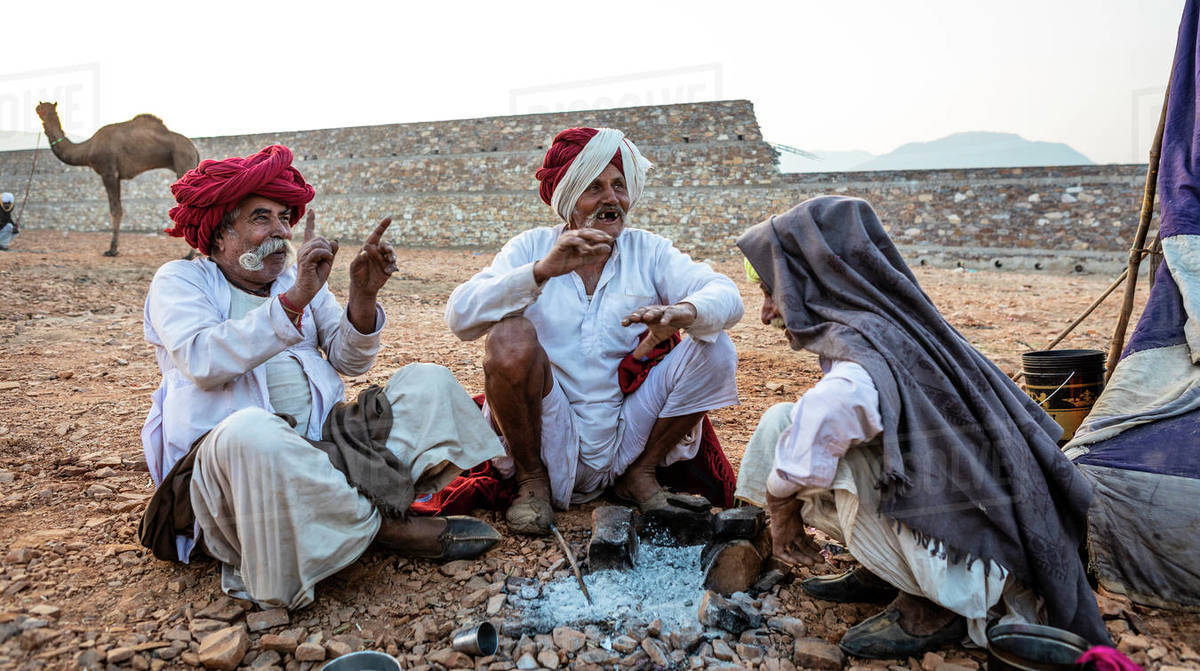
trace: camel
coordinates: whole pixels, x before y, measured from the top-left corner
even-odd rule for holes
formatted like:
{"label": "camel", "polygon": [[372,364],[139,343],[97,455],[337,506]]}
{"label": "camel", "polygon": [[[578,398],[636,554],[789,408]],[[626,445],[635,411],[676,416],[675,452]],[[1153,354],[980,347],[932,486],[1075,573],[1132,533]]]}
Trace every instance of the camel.
{"label": "camel", "polygon": [[111,245],[104,256],[116,256],[118,252],[118,238],[123,216],[120,194],[120,181],[130,179],[148,170],[160,168],[171,169],[178,178],[199,164],[199,154],[195,146],[187,137],[169,130],[157,116],[142,113],[127,121],[103,126],[87,140],[77,143],[66,138],[56,108],[57,102],[40,102],[36,108],[52,151],[60,161],[69,165],[90,167],[101,176],[108,198],[112,229]]}

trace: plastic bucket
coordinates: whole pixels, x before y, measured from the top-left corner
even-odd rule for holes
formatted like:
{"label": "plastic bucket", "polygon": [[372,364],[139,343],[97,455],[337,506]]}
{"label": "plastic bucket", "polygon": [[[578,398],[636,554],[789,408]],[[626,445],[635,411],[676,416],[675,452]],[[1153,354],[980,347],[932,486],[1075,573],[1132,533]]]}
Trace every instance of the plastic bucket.
{"label": "plastic bucket", "polygon": [[1098,350],[1048,350],[1022,353],[1022,368],[1024,375],[1026,392],[1064,429],[1060,443],[1070,440],[1091,409],[1104,387],[1105,353]]}

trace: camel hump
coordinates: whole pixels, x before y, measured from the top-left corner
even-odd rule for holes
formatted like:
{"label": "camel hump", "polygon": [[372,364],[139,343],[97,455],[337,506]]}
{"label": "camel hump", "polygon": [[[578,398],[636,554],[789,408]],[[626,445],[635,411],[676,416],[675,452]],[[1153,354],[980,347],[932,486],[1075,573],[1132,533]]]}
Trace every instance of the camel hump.
{"label": "camel hump", "polygon": [[152,114],[144,113],[143,114],[139,114],[132,119],[132,121],[147,123],[153,123],[159,125],[165,126],[165,123],[158,117]]}

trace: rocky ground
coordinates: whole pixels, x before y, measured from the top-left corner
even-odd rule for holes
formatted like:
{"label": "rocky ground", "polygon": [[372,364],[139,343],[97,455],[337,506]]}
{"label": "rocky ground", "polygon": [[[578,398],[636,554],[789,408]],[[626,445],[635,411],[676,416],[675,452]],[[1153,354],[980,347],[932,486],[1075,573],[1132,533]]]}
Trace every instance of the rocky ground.
{"label": "rocky ground", "polygon": [[[0,668],[181,668],[194,666],[308,669],[354,649],[384,649],[412,668],[751,668],[777,670],[800,667],[946,670],[979,668],[985,661],[981,651],[956,648],[904,662],[844,661],[830,644],[876,608],[806,600],[793,583],[777,585],[750,604],[766,619],[764,627],[739,636],[649,622],[615,636],[596,626],[562,626],[542,635],[502,636],[499,653],[474,659],[449,649],[451,632],[488,617],[512,635],[523,586],[568,574],[563,554],[552,541],[509,538],[481,560],[440,566],[372,552],[319,586],[317,604],[298,612],[260,611],[221,595],[216,565],[183,566],[154,560],[136,541],[136,525],[152,489],[141,453],[139,431],[159,374],[141,328],[143,295],[157,265],[184,252],[182,243],[159,236],[125,235],[118,259],[103,258],[107,235],[30,230],[18,237],[15,251],[0,254],[0,503]],[[921,283],[953,324],[1006,370],[1016,369],[1021,351],[1045,343],[1107,286],[1110,277],[1005,274],[919,269]],[[400,269],[381,296],[390,317],[378,366],[372,373],[348,382],[352,394],[410,361],[433,361],[450,367],[470,392],[481,391],[480,343],[459,343],[441,321],[443,302],[453,287],[487,262],[491,255],[466,251],[410,250],[400,254]],[[728,257],[713,264],[739,282],[750,316],[730,332],[739,349],[741,405],[714,413],[714,423],[735,466],[761,412],[775,402],[792,399],[819,375],[814,357],[787,351],[776,332],[757,324],[758,296],[741,274],[740,261]],[[1115,641],[1146,668],[1200,667],[1200,616],[1142,608],[1113,595],[1098,596]],[[1105,348],[1117,307],[1114,299],[1080,327],[1069,346]],[[591,506],[559,515],[559,525],[578,552],[586,546]],[[347,254],[342,254],[332,282],[335,292],[344,293]],[[483,516],[502,528],[502,517],[484,511]]]}

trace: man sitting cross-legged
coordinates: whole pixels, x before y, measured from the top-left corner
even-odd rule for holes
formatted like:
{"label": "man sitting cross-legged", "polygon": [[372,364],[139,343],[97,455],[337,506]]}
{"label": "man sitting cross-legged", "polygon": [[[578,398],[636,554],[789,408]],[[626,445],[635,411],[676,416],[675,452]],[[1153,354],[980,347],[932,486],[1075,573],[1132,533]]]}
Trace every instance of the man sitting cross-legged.
{"label": "man sitting cross-legged", "polygon": [[967,636],[983,646],[990,616],[1045,623],[1070,630],[1099,645],[1108,639],[1079,557],[1091,488],[1055,445],[1060,430],[1046,413],[945,321],[917,283],[866,201],[822,196],[750,228],[737,242],[763,292],[762,322],[780,327],[792,348],[818,353],[825,376],[794,404],[779,404],[765,413],[741,460],[736,496],[768,508],[774,554],[788,562],[813,566],[823,559],[804,526],[811,525],[844,544],[861,566],[843,576],[811,578],[801,585],[811,596],[832,601],[892,601],[881,613],[849,629],[840,643],[845,651],[856,656],[903,659]]}
{"label": "man sitting cross-legged", "polygon": [[340,374],[363,375],[373,366],[386,317],[375,296],[396,269],[394,252],[381,238],[391,220],[383,219],[351,262],[348,303],[344,311],[326,285],[339,244],[316,235],[311,211],[298,253],[291,248],[292,228],[315,193],[292,164],[288,148],[273,145],[250,157],[203,162],[171,187],[179,206],[171,210],[172,231],[207,256],[162,265],[151,283],[145,306],[145,337],[154,347],[162,377],[141,435],[148,465],[158,489],[142,522],[141,540],[161,558],[187,561],[200,551],[223,562],[222,585],[226,592],[268,606],[300,607],[312,601],[314,584],[356,560],[373,541],[400,554],[442,559],[471,557],[489,549],[500,538],[490,526],[472,518],[407,517],[414,495],[438,490],[461,471],[504,453],[497,438],[447,368],[415,363],[396,372],[384,388],[372,387],[346,405]]}
{"label": "man sitting cross-legged", "polygon": [[[486,413],[498,427],[511,458],[495,462],[505,477],[515,474],[520,489],[506,516],[511,530],[527,534],[546,534],[553,522],[553,510],[596,497],[611,484],[616,495],[637,505],[641,510],[670,516],[679,501],[658,485],[655,468],[695,456],[701,439],[700,424],[705,412],[736,403],[736,353],[725,331],[739,320],[744,310],[735,284],[677,250],[670,241],[643,230],[628,228],[629,212],[641,195],[649,163],[617,129],[575,128],[558,133],[538,173],[541,197],[565,222],[557,227],[528,230],[508,242],[488,267],[451,293],[445,317],[454,334],[467,341],[487,334],[485,365]],[[642,357],[681,328],[689,334],[647,374],[642,385],[626,397],[618,381],[618,366],[627,355]]]}

